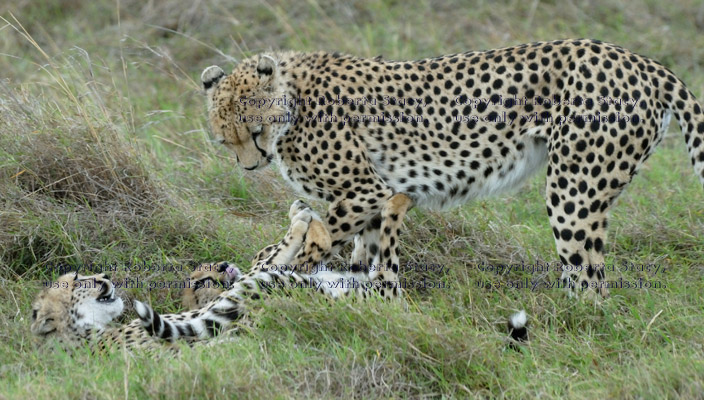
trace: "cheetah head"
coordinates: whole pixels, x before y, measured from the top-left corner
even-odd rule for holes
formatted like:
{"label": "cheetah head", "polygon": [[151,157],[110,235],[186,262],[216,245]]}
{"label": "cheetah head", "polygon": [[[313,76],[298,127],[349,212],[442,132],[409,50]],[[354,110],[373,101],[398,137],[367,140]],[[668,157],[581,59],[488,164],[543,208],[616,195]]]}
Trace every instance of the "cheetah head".
{"label": "cheetah head", "polygon": [[93,331],[102,331],[108,323],[121,314],[123,310],[123,301],[115,295],[114,285],[106,274],[99,274],[91,276],[84,276],[77,273],[69,273],[62,276],[39,294],[32,307],[32,317],[31,332],[43,339],[57,338],[61,341],[73,341],[85,338]]}
{"label": "cheetah head", "polygon": [[215,264],[202,264],[193,271],[189,278],[189,284],[184,288],[182,296],[183,308],[190,310],[201,308],[217,297],[221,293],[229,288],[231,284],[239,279],[241,274],[239,269],[230,265],[226,262]]}
{"label": "cheetah head", "polygon": [[220,67],[212,66],[205,69],[200,77],[207,96],[208,118],[216,142],[223,144],[235,152],[240,165],[247,170],[255,170],[263,167],[270,163],[274,157],[274,145],[276,137],[288,130],[290,123],[290,110],[283,100],[284,89],[277,60],[269,55],[259,55],[243,61],[234,70],[232,74],[226,76]]}

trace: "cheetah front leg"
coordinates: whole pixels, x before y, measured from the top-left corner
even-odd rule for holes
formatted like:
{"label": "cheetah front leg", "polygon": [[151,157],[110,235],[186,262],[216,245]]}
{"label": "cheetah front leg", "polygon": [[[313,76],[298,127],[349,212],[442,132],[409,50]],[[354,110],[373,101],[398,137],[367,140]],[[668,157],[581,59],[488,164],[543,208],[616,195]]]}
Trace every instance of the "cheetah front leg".
{"label": "cheetah front leg", "polygon": [[[329,239],[330,245],[325,249],[315,248],[315,252],[310,250],[314,247],[310,243],[317,235],[303,238],[304,245],[289,262],[295,265],[313,265],[327,261],[341,250],[342,246],[354,238],[373,217],[381,212],[384,202],[391,197],[391,190],[379,197],[380,201],[375,199],[371,202],[366,202],[362,199],[343,199],[330,204],[326,217],[321,222],[318,232]],[[356,250],[352,253],[363,254]]]}
{"label": "cheetah front leg", "polygon": [[[366,262],[365,266],[374,266],[373,270],[367,271],[376,291],[387,299],[399,297],[401,292],[398,282],[399,259],[397,251],[399,229],[406,212],[412,203],[410,198],[404,194],[395,194],[380,202],[373,202],[367,205],[367,213],[358,205],[349,203],[348,199],[334,203],[330,206],[327,219],[328,225],[319,227],[329,232],[332,247],[326,251],[318,247],[313,246],[314,250],[321,251],[310,251],[311,246],[304,245],[291,263],[295,265],[308,265],[326,261],[340,250],[342,245],[354,237],[356,247],[353,251],[352,260],[358,264]],[[360,235],[356,236],[359,227],[366,227]],[[358,213],[347,212],[348,209],[358,211]],[[354,268],[351,272],[358,272]]]}
{"label": "cheetah front leg", "polygon": [[354,247],[350,257],[349,265],[352,272],[360,272],[369,273],[369,265],[373,264],[375,256],[379,253],[380,232],[382,221],[381,214],[377,214],[367,223],[363,231],[359,232],[354,238]]}
{"label": "cheetah front leg", "polygon": [[401,295],[401,288],[398,277],[399,268],[398,241],[401,226],[406,213],[412,207],[412,200],[406,195],[401,193],[395,195],[384,204],[381,215],[380,239],[379,241],[380,249],[374,257],[375,270],[370,271],[370,280],[378,280],[383,283],[380,293],[385,299],[396,298]]}

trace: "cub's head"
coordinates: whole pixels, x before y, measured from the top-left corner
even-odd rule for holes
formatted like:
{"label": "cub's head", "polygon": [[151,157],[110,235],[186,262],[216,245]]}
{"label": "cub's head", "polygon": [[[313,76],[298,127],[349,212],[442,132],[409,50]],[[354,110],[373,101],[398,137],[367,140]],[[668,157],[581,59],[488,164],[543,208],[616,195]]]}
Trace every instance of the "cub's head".
{"label": "cub's head", "polygon": [[184,288],[182,296],[183,307],[188,310],[192,310],[202,308],[224,291],[228,289],[231,285],[241,277],[240,270],[226,262],[222,262],[215,264],[202,264],[193,271],[189,278],[189,284]]}
{"label": "cub's head", "polygon": [[99,274],[91,276],[84,276],[77,273],[69,273],[62,276],[39,294],[32,307],[32,317],[31,332],[44,339],[57,338],[63,341],[73,341],[88,337],[93,330],[103,330],[107,324],[123,312],[123,301],[115,295],[114,285],[106,274]]}
{"label": "cub's head", "polygon": [[274,140],[279,134],[287,132],[290,122],[290,111],[284,99],[284,87],[278,62],[273,56],[263,54],[243,61],[236,67],[231,75],[226,76],[220,67],[212,66],[205,69],[200,77],[207,96],[208,119],[216,142],[223,144],[235,152],[240,165],[247,170],[254,170],[265,166],[270,163],[274,156]]}

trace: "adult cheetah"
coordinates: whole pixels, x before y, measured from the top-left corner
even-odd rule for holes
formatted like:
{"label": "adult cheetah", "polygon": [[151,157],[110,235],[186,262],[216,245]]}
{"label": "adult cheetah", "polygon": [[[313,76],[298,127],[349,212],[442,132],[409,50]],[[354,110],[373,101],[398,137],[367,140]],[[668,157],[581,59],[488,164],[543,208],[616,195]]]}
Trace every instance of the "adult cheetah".
{"label": "adult cheetah", "polygon": [[360,58],[336,53],[271,52],[254,56],[241,62],[229,76],[215,65],[204,70],[201,77],[207,97],[209,122],[216,140],[234,151],[241,166],[247,170],[259,170],[274,160],[283,176],[299,194],[331,202],[325,220],[333,246],[319,257],[299,256],[292,263],[326,261],[357,235],[355,254],[363,254],[367,264],[388,266],[370,274],[386,284],[385,298],[398,296],[398,230],[405,213],[412,206],[443,208],[517,187],[547,163],[546,207],[561,262],[565,265],[561,279],[570,294],[608,295],[604,271],[607,216],[614,201],[663,138],[673,115],[680,125],[695,172],[704,184],[704,117],[701,106],[679,78],[656,61],[612,44],[594,40],[577,39],[534,43],[486,51],[474,51],[414,61],[392,61]]}

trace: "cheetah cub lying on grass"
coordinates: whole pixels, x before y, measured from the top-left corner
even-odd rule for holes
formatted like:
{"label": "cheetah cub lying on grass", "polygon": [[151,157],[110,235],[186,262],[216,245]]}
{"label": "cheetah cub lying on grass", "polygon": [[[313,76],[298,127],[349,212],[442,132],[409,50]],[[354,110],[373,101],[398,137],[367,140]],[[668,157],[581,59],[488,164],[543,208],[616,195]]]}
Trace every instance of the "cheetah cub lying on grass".
{"label": "cheetah cub lying on grass", "polygon": [[[201,270],[206,272],[192,274],[193,291],[184,293],[184,306],[193,310],[177,314],[156,315],[152,313],[150,307],[136,300],[135,307],[142,318],[121,326],[109,327],[110,322],[122,314],[124,307],[122,299],[116,296],[114,285],[106,274],[86,276],[75,273],[68,273],[58,278],[57,284],[43,290],[33,303],[31,331],[45,343],[54,341],[67,350],[87,344],[95,351],[100,352],[113,345],[124,346],[128,348],[159,348],[160,344],[154,339],[153,334],[165,338],[176,336],[196,337],[194,329],[173,325],[177,323],[194,320],[205,314],[209,316],[214,313],[230,322],[249,323],[245,318],[251,302],[276,291],[289,291],[293,283],[314,287],[316,291],[333,299],[350,293],[344,289],[331,289],[325,282],[338,279],[348,279],[351,275],[328,272],[324,274],[312,274],[265,269],[262,265],[279,265],[289,263],[293,256],[304,249],[311,254],[330,246],[329,236],[320,234],[320,219],[305,202],[296,201],[290,208],[291,227],[282,241],[259,252],[253,261],[252,271],[245,275],[226,263],[205,266]],[[209,319],[204,326],[212,332],[226,326],[220,319]],[[370,290],[360,289],[354,292],[366,298]],[[232,308],[223,314],[217,314],[223,310],[222,301]],[[218,281],[220,285],[205,285],[206,281]],[[225,293],[221,290],[225,287],[229,287]],[[227,328],[236,327],[230,323]],[[170,332],[172,326],[176,331]]]}

